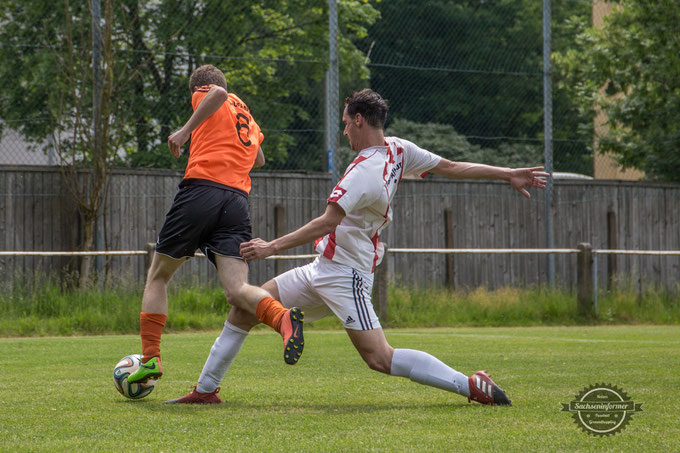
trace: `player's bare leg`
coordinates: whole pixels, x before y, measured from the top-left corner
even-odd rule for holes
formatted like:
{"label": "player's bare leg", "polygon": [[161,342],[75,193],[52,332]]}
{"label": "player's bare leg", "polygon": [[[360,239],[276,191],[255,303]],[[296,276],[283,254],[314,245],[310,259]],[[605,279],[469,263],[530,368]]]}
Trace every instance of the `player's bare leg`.
{"label": "player's bare leg", "polygon": [[169,404],[220,404],[221,400],[218,395],[222,381],[239,352],[251,328],[260,323],[256,316],[238,307],[232,307],[226,320],[222,331],[215,341],[203,368],[197,384],[192,391],[182,397],[166,401]]}
{"label": "player's bare leg", "polygon": [[160,344],[162,332],[168,313],[167,286],[171,278],[186,258],[177,259],[161,254],[155,253],[148,273],[143,296],[140,317],[140,334],[142,342],[143,359],[140,368],[128,377],[128,383],[144,382],[150,379],[158,379],[163,375],[160,357]]}
{"label": "player's bare leg", "polygon": [[[394,349],[388,343],[382,329],[376,329],[363,331],[346,329],[353,344],[363,359],[371,369],[395,376],[406,377],[418,383],[457,393],[470,399],[485,404],[510,404],[510,401],[502,390],[485,373],[477,372],[473,376],[468,377],[445,364],[433,356],[422,351],[407,349]],[[492,396],[481,397],[476,387],[478,380],[485,389],[492,386],[488,393],[494,392]]]}
{"label": "player's bare leg", "polygon": [[268,325],[281,334],[284,344],[283,356],[286,363],[293,365],[298,362],[304,348],[303,325],[304,313],[299,309],[295,307],[287,309],[265,289],[247,284],[248,266],[244,260],[225,256],[216,255],[216,260],[219,278],[224,288],[227,298],[231,304],[256,315],[259,321]]}
{"label": "player's bare leg", "polygon": [[388,343],[385,337],[383,329],[364,330],[366,331],[346,329],[351,341],[367,365],[373,370],[387,374],[391,374],[391,367],[394,350]]}
{"label": "player's bare leg", "polygon": [[[260,323],[259,319],[251,313],[236,306],[232,306],[220,336],[215,340],[200,376],[198,383],[191,392],[179,398],[173,399],[165,402],[171,404],[220,404],[221,400],[218,395],[221,383],[240,350],[251,328]],[[275,280],[271,280],[261,287],[275,299],[279,299],[279,292]]]}

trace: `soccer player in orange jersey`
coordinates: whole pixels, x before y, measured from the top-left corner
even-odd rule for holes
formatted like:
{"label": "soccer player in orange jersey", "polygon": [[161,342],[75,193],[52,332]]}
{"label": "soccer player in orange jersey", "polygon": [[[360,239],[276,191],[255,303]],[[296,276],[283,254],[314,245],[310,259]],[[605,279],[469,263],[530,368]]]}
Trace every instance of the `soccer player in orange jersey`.
{"label": "soccer player in orange jersey", "polygon": [[167,286],[170,279],[183,262],[200,249],[216,267],[219,279],[231,304],[240,307],[256,322],[264,322],[280,332],[286,344],[296,345],[296,355],[283,353],[286,363],[295,364],[299,358],[304,344],[302,333],[302,312],[294,308],[286,309],[264,289],[247,284],[248,264],[240,255],[239,245],[251,239],[248,197],[251,186],[249,174],[252,168],[263,166],[265,160],[261,147],[264,137],[245,103],[233,93],[228,93],[226,79],[222,71],[212,65],[205,65],[196,69],[190,77],[190,88],[194,113],[182,128],[168,137],[168,144],[173,156],[179,157],[183,145],[191,138],[190,154],[184,177],[159,235],[153,260],[149,270],[143,296],[140,323],[143,356],[141,368],[127,378],[129,383],[161,378],[160,340],[168,313]]}

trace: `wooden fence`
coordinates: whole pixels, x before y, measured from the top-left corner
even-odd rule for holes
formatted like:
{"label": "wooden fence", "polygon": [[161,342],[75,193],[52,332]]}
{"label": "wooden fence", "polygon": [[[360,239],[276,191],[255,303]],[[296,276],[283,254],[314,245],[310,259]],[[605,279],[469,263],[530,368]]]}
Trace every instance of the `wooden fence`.
{"label": "wooden fence", "polygon": [[[390,247],[425,248],[546,248],[544,194],[534,190],[529,201],[503,183],[494,181],[450,181],[429,177],[425,181],[403,180],[394,202],[394,221],[381,238]],[[587,242],[597,249],[617,248],[622,249],[680,250],[680,185],[607,181],[555,181],[553,199],[554,248],[575,248],[580,242]],[[81,231],[76,208],[57,169],[50,167],[0,167],[0,250],[78,250]],[[181,179],[181,172],[155,170],[113,170],[110,175],[107,197],[101,224],[106,250],[143,250],[146,243],[155,239]],[[547,258],[542,255],[407,255],[393,254],[388,256],[389,279],[394,282],[417,286],[489,287],[526,286],[545,283]],[[259,172],[253,175],[253,188],[250,198],[254,235],[268,239],[294,229],[323,212],[331,184],[329,175],[296,175]],[[676,256],[625,256],[607,255],[597,268],[600,283],[619,276],[638,286],[649,283],[677,290],[680,280],[680,258]],[[7,276],[28,275],[37,270],[48,272],[76,267],[77,258],[53,257],[0,257],[0,272]],[[108,256],[100,272],[109,279],[128,278],[141,282],[144,277],[144,258],[137,256]],[[262,261],[251,264],[251,282],[262,283],[277,274],[309,260]],[[175,280],[214,283],[214,271],[205,259],[191,259],[180,271]],[[561,286],[572,287],[577,281],[576,255],[555,255],[556,279]],[[302,246],[288,252],[292,254],[311,253],[311,246]]]}

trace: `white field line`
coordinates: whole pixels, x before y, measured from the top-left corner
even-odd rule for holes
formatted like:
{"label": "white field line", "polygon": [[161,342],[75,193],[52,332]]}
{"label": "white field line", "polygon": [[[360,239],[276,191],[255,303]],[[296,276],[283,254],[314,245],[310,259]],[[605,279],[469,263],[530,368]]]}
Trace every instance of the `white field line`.
{"label": "white field line", "polygon": [[[589,343],[622,343],[645,344],[659,344],[663,345],[674,344],[680,344],[680,341],[642,340],[612,339],[589,339],[577,338],[555,337],[523,336],[492,334],[478,334],[454,333],[442,332],[442,335],[460,337],[472,337],[496,339],[518,339],[540,341],[555,341]],[[385,335],[394,336],[417,336],[421,334],[414,332],[395,332],[387,330]],[[427,334],[433,334],[431,332]]]}
{"label": "white field line", "polygon": [[[461,337],[470,337],[496,339],[516,339],[538,341],[556,341],[586,343],[622,343],[645,344],[658,344],[663,345],[676,344],[680,345],[680,340],[676,341],[672,340],[667,341],[655,340],[638,340],[616,339],[589,339],[561,337],[543,337],[537,336],[490,334],[460,333],[442,331],[438,331],[435,327],[433,330],[425,330],[421,332],[402,332],[389,329],[385,330],[386,336],[411,336],[434,335]],[[346,335],[345,331],[341,330],[336,331],[326,330],[315,331],[310,329],[306,334],[319,335]],[[256,333],[269,333],[269,331],[261,331]]]}
{"label": "white field line", "polygon": [[[387,337],[398,336],[411,336],[415,337],[425,335],[430,336],[434,335],[467,338],[472,337],[477,338],[500,339],[517,339],[541,342],[550,341],[584,343],[614,343],[639,344],[680,345],[680,340],[671,340],[667,341],[657,340],[600,339],[591,339],[560,337],[547,337],[523,335],[484,334],[470,333],[459,333],[446,331],[445,328],[433,328],[420,331],[412,331],[406,332],[398,330],[389,329],[385,331]],[[90,341],[95,340],[110,341],[111,337],[121,338],[127,336],[138,338],[138,335],[129,334],[100,335],[76,337],[62,337],[58,336],[50,337],[1,337],[0,342],[9,342],[39,340],[48,338],[72,341],[81,338],[86,338]],[[321,335],[346,335],[345,330],[310,330],[305,334],[314,336]],[[213,335],[214,332],[178,332],[165,334],[169,336],[200,336],[206,334]],[[272,330],[256,330],[248,335],[274,335]]]}

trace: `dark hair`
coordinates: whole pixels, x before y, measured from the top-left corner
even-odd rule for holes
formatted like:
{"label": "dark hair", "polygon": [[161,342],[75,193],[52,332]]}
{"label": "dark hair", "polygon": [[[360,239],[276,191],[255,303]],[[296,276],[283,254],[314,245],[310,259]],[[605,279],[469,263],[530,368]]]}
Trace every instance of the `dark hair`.
{"label": "dark hair", "polygon": [[190,90],[193,94],[195,88],[210,85],[215,85],[227,89],[227,85],[226,78],[223,72],[214,66],[212,65],[203,65],[195,69],[190,78],[189,84],[190,86]]}
{"label": "dark hair", "polygon": [[383,128],[386,120],[387,113],[389,109],[387,101],[382,98],[379,94],[369,88],[353,92],[344,100],[348,115],[353,116],[359,112],[365,119],[369,125],[375,128]]}

